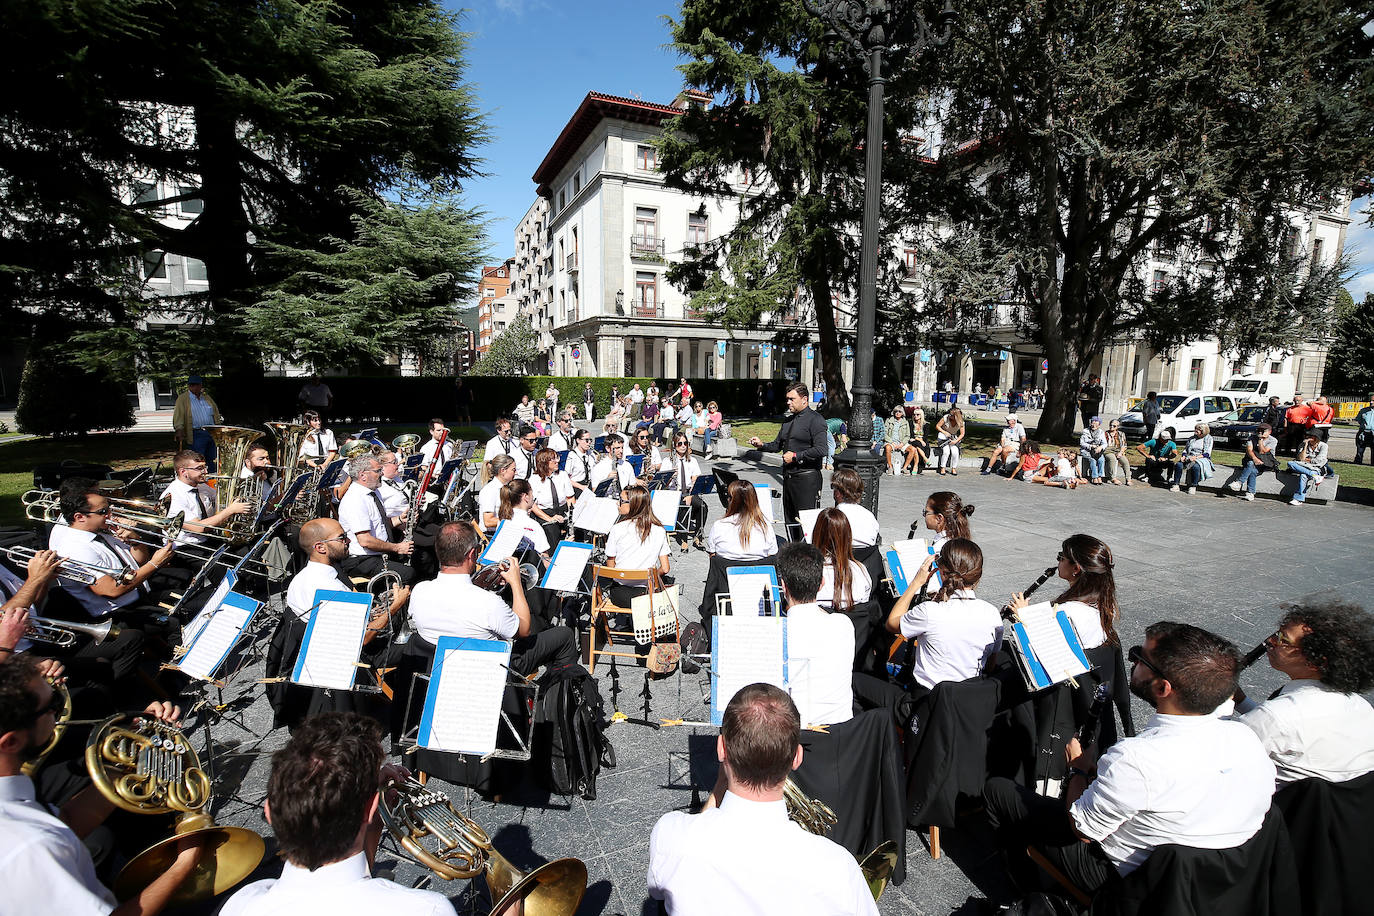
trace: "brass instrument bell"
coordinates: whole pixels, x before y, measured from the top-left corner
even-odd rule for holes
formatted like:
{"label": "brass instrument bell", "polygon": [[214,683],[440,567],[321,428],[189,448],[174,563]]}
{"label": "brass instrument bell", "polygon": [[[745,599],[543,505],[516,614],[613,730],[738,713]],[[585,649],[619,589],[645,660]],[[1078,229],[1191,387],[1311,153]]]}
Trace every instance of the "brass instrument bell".
{"label": "brass instrument bell", "polygon": [[403,463],[407,458],[415,453],[421,442],[421,438],[418,434],[408,433],[396,436],[391,443],[392,448]]}

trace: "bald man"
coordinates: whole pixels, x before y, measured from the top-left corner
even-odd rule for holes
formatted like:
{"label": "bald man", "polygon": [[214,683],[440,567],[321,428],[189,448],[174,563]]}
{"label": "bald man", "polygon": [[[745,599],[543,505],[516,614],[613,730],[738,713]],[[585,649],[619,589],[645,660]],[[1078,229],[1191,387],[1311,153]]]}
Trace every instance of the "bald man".
{"label": "bald man", "polygon": [[[302,525],[298,541],[308,560],[307,564],[292,578],[286,593],[286,604],[302,620],[308,619],[311,610],[315,604],[315,595],[318,590],[353,591],[353,587],[339,572],[335,564],[344,559],[348,551],[348,538],[339,522],[330,518],[319,518]],[[395,592],[390,607],[378,610],[373,623],[401,609],[409,598],[410,588],[402,587]]]}

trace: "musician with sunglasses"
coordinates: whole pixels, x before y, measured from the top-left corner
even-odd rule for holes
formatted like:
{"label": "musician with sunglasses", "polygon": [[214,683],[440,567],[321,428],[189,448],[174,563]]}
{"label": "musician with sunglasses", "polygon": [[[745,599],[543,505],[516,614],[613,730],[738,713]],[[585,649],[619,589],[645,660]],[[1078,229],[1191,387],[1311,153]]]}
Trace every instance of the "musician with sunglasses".
{"label": "musician with sunglasses", "polygon": [[518,447],[510,451],[510,456],[515,462],[516,467],[515,478],[527,480],[534,474],[535,456],[537,450],[538,432],[533,426],[522,423],[519,428],[517,442]]}
{"label": "musician with sunglasses", "polygon": [[207,541],[206,530],[224,526],[232,517],[249,513],[250,507],[245,501],[236,500],[222,510],[217,510],[216,492],[207,485],[208,467],[205,457],[196,451],[182,450],[173,458],[176,477],[161,494],[161,499],[167,507],[166,513],[169,517],[184,513],[182,530],[176,540],[177,544],[203,544]]}
{"label": "musician with sunglasses", "polygon": [[675,534],[683,551],[687,549],[687,531],[694,532],[693,543],[699,549],[704,549],[707,530],[705,526],[708,513],[708,506],[701,496],[692,494],[693,488],[701,473],[700,465],[692,453],[690,437],[685,433],[674,434],[672,455],[664,459],[662,469],[674,473],[674,480],[670,487],[678,489],[681,494],[680,518],[686,513],[690,519],[690,525],[680,526]]}
{"label": "musician with sunglasses", "polygon": [[1236,692],[1240,657],[1232,643],[1190,624],[1163,622],[1147,627],[1144,645],[1130,648],[1130,691],[1157,711],[1136,736],[1118,741],[1098,759],[1094,747],[1082,748],[1074,738],[1066,750],[1070,771],[1064,800],[1048,798],[1002,777],[991,779],[983,790],[987,813],[1019,884],[1034,879],[1033,867],[1021,851],[1031,843],[1077,887],[1090,894],[1115,884],[1141,866],[1155,848],[1167,844],[1206,850],[1230,849],[1246,843],[1263,827],[1274,789],[1275,769],[1252,730],[1214,714]]}

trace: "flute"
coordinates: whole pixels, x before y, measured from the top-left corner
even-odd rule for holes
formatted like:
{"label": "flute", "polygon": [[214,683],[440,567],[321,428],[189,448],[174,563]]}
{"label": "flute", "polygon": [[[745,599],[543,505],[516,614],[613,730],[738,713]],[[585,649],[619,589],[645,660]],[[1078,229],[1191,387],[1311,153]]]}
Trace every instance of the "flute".
{"label": "flute", "polygon": [[[1031,595],[1050,578],[1056,574],[1058,569],[1058,564],[1047,568],[1022,594],[1023,597],[1027,598]],[[1002,607],[1000,613],[1004,618],[1012,616],[1012,604],[1010,601]]]}

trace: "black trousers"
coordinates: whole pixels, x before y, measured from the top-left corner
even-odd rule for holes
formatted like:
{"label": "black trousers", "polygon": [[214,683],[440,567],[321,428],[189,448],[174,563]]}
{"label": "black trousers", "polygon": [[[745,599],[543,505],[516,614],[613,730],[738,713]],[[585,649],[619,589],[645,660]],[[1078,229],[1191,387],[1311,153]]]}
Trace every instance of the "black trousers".
{"label": "black trousers", "polygon": [[[346,576],[370,579],[380,573],[383,568],[383,555],[349,556],[338,564],[339,568]],[[393,556],[388,558],[386,566],[389,570],[399,574],[404,585],[409,586],[414,584],[416,577],[414,569],[402,559]]]}
{"label": "black trousers", "polygon": [[1064,801],[1045,797],[1004,777],[996,777],[988,781],[984,789],[986,812],[1002,848],[1006,851],[1013,878],[1024,884],[1032,864],[1023,852],[1027,846],[1034,846],[1077,887],[1091,895],[1109,883],[1121,880],[1115,866],[1096,842],[1086,843],[1074,832]]}
{"label": "black trousers", "polygon": [[822,481],[822,475],[819,469],[784,471],[783,484],[783,511],[788,540],[800,540],[802,535],[799,514],[801,510],[818,508]]}
{"label": "black trousers", "polygon": [[560,626],[546,629],[536,634],[515,639],[513,643],[511,666],[513,670],[522,675],[529,675],[543,665],[564,666],[578,662],[580,657],[575,631],[567,627]]}

